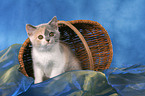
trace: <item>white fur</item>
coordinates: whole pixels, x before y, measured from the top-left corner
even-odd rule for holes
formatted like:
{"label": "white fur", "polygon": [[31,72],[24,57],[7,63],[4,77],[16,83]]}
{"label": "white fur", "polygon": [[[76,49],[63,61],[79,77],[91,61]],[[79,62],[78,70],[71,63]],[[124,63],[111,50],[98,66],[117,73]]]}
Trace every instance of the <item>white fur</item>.
{"label": "white fur", "polygon": [[[65,61],[66,61],[64,56],[66,56],[60,52],[59,43],[57,45],[56,43],[51,51],[45,51],[47,52],[43,51],[43,52],[36,50],[38,49],[33,48],[32,56],[33,58],[34,76],[35,74],[35,83],[38,83],[43,81],[42,79],[45,73],[46,77],[47,77],[51,78],[60,74],[64,72],[65,65]],[[53,64],[49,64],[50,62],[51,61],[55,62]]]}

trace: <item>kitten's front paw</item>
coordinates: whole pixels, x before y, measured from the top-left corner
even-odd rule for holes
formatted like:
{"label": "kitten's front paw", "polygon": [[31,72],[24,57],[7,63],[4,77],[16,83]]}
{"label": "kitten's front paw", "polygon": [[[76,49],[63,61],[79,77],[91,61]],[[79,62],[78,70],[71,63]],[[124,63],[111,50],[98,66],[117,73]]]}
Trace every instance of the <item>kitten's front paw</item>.
{"label": "kitten's front paw", "polygon": [[35,80],[34,83],[35,84],[42,82],[43,81],[37,80]]}

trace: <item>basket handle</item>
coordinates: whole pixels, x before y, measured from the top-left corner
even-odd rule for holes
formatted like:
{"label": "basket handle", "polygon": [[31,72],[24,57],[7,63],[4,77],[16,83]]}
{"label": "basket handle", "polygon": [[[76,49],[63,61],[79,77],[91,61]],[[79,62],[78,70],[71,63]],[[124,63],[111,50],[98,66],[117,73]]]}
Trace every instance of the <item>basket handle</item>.
{"label": "basket handle", "polygon": [[84,46],[87,52],[90,64],[90,69],[93,70],[94,70],[94,66],[92,54],[90,49],[85,39],[81,33],[69,22],[67,21],[58,21],[58,24],[62,24],[66,25],[72,29],[79,37],[83,43]]}

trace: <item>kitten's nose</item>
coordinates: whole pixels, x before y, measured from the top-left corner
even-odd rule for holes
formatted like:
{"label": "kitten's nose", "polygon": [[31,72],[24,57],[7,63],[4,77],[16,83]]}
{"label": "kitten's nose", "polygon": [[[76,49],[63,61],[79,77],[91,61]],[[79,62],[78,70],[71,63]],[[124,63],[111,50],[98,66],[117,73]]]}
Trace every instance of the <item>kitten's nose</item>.
{"label": "kitten's nose", "polygon": [[51,40],[49,39],[45,40],[48,42]]}

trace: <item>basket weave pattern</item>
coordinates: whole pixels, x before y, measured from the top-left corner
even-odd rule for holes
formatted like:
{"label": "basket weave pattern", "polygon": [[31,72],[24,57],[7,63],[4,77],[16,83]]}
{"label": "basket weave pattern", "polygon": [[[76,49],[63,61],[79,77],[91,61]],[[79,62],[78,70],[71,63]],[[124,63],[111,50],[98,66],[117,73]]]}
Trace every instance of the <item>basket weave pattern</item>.
{"label": "basket weave pattern", "polygon": [[[75,20],[73,21],[67,21],[70,23],[75,27],[76,27],[81,34],[82,34],[86,41],[92,54],[93,61],[94,63],[92,68],[94,68],[95,69],[91,69],[96,71],[103,70],[109,68],[110,65],[112,61],[113,52],[112,48],[112,44],[109,36],[106,30],[97,22],[92,21],[88,20]],[[89,58],[87,54],[87,52],[82,42],[76,33],[71,29],[67,26],[63,24],[60,24],[59,27],[60,35],[61,33],[60,39],[68,44],[80,61],[81,65],[84,70],[90,70],[90,67]],[[29,38],[23,43],[23,44],[20,50],[18,58],[20,63],[20,68],[19,70],[26,76],[34,77],[32,65],[31,50],[32,46],[30,41]]]}

